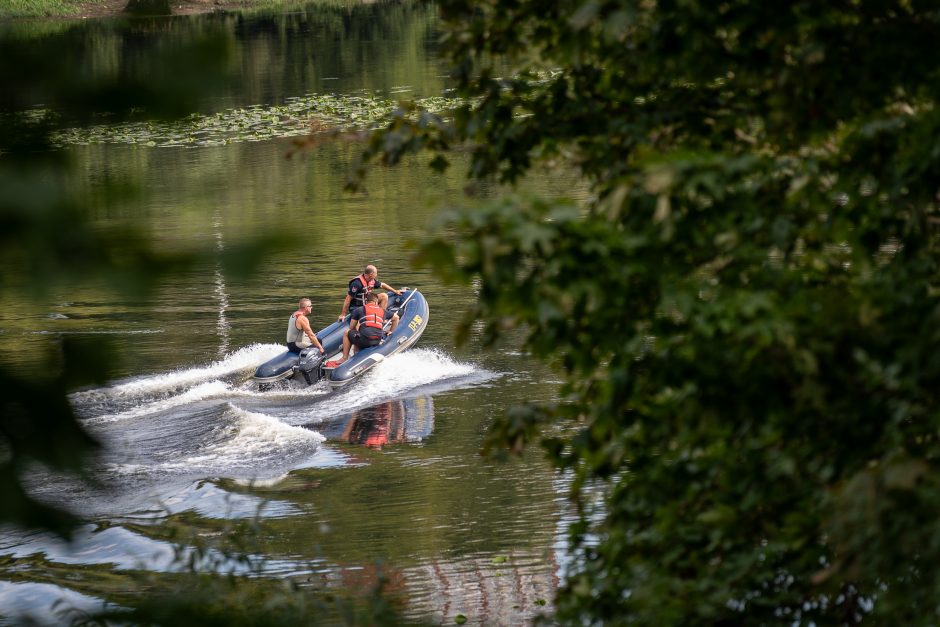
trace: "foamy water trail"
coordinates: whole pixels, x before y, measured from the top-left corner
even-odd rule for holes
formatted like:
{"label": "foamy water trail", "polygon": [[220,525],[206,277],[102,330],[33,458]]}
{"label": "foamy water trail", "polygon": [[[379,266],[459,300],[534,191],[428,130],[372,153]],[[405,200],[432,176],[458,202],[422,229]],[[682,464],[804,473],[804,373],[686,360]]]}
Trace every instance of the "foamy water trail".
{"label": "foamy water trail", "polygon": [[112,414],[107,414],[87,419],[84,424],[98,424],[130,419],[166,411],[175,407],[225,395],[231,390],[231,386],[221,381],[210,381],[196,386],[179,394],[163,399],[138,405],[128,410]]}
{"label": "foamy water trail", "polygon": [[434,349],[418,348],[394,355],[380,363],[349,388],[338,391],[311,407],[311,411],[289,417],[289,423],[300,424],[320,421],[339,414],[374,405],[379,402],[398,398],[410,391],[429,385],[454,380],[466,381],[471,377],[474,383],[492,378],[497,374],[485,371],[473,364],[459,362],[442,352]]}
{"label": "foamy water trail", "polygon": [[456,361],[451,357],[438,350],[420,348],[394,355],[380,363],[369,376],[372,389],[391,394],[409,388],[413,388],[442,380],[463,377],[479,371],[475,365]]}
{"label": "foamy water trail", "polygon": [[87,425],[102,425],[154,416],[166,416],[181,412],[204,411],[213,404],[220,406],[243,399],[252,410],[261,412],[291,425],[314,423],[381,402],[400,398],[421,387],[441,385],[447,387],[470,385],[498,376],[471,363],[463,363],[436,349],[417,348],[388,357],[347,389],[334,391],[324,382],[306,387],[302,382],[286,381],[277,388],[260,392],[252,382],[233,375],[243,372],[249,373],[261,363],[283,352],[284,348],[276,344],[255,344],[243,348],[220,360],[206,365],[118,383],[108,387],[76,393],[70,398]]}
{"label": "foamy water trail", "polygon": [[69,397],[75,402],[81,403],[108,400],[132,399],[156,395],[203,383],[209,380],[216,379],[242,371],[256,368],[260,364],[284,351],[285,347],[275,344],[252,344],[238,350],[222,359],[206,365],[132,380],[106,387],[74,393]]}
{"label": "foamy water trail", "polygon": [[281,463],[288,458],[297,458],[307,455],[312,456],[325,438],[320,434],[309,429],[289,425],[273,417],[260,413],[243,410],[229,404],[226,413],[233,419],[221,428],[214,441],[200,448],[197,454],[162,464],[161,470],[204,468],[223,470],[227,473],[239,468],[250,470],[274,463]]}

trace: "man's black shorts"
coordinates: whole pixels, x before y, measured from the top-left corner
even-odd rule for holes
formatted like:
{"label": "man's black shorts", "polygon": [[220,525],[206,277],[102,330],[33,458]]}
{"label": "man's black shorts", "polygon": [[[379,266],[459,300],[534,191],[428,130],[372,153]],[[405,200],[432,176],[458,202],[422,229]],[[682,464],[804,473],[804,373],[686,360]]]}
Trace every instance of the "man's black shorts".
{"label": "man's black shorts", "polygon": [[380,344],[382,339],[382,335],[374,335],[376,336],[362,334],[359,330],[351,330],[349,334],[350,343],[360,348],[367,348]]}

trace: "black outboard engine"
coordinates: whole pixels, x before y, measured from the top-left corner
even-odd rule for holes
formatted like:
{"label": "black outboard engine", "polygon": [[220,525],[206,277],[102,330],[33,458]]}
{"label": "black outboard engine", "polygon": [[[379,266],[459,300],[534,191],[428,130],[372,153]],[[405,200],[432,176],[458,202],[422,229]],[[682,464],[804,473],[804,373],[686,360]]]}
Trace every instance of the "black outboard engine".
{"label": "black outboard engine", "polygon": [[319,348],[311,347],[301,351],[299,363],[295,366],[296,371],[300,372],[308,385],[318,382],[322,377],[323,372],[321,366],[325,360],[325,355],[320,353]]}

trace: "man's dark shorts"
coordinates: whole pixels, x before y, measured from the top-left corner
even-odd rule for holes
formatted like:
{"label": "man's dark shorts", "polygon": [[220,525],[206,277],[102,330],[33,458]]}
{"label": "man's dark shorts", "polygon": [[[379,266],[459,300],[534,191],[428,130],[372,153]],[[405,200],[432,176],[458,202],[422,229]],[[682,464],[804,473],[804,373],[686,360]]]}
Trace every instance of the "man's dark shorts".
{"label": "man's dark shorts", "polygon": [[380,344],[383,336],[381,335],[364,334],[358,330],[351,330],[349,334],[350,343],[360,348],[367,348]]}

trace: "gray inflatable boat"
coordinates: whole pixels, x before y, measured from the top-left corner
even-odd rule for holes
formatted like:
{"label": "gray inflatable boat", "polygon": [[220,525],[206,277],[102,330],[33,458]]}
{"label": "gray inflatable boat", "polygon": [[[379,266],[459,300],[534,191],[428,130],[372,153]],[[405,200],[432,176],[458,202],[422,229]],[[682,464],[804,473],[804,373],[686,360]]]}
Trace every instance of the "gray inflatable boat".
{"label": "gray inflatable boat", "polygon": [[325,379],[332,388],[343,387],[353,382],[385,359],[414,345],[423,333],[428,323],[429,315],[428,302],[417,289],[404,288],[401,295],[389,294],[389,303],[387,308],[386,330],[390,327],[390,317],[396,313],[400,316],[396,330],[389,333],[379,345],[359,350],[339,366],[327,368],[326,364],[341,357],[343,332],[349,325],[350,316],[329,325],[316,334],[326,352],[322,355],[318,349],[312,347],[297,353],[286,351],[257,367],[254,377],[261,391],[267,389],[274,383],[289,379],[300,380],[309,385]]}

